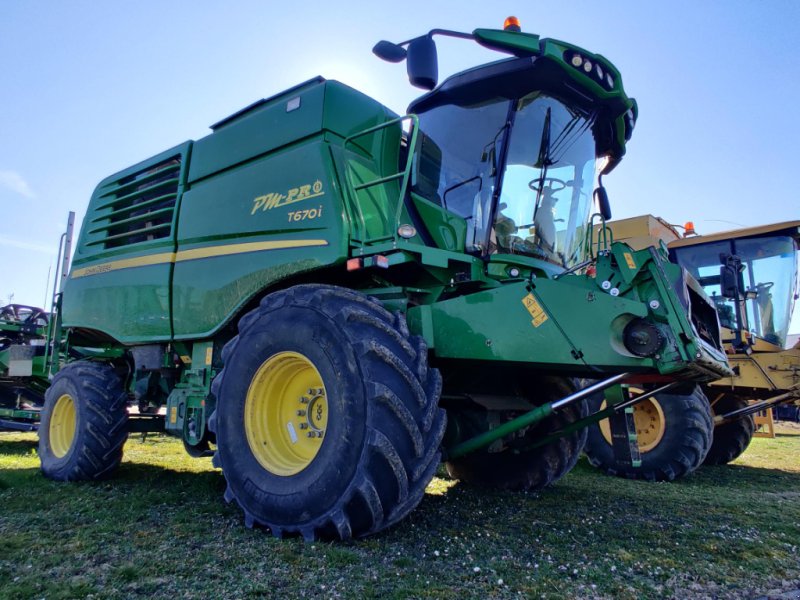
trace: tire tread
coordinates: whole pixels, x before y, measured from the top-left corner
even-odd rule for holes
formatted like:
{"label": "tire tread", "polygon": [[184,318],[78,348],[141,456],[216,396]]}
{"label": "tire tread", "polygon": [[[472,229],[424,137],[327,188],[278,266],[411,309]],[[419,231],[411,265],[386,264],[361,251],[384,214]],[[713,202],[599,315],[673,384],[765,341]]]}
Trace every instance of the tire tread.
{"label": "tire tread", "polygon": [[[426,346],[422,338],[410,335],[403,313],[390,313],[379,301],[352,290],[332,286],[308,284],[297,286],[266,296],[257,308],[241,318],[238,329],[241,336],[272,311],[292,305],[312,308],[338,324],[344,336],[355,352],[370,403],[367,409],[367,436],[355,474],[345,490],[331,508],[308,521],[289,526],[258,519],[249,512],[230,485],[226,490],[225,501],[238,503],[245,514],[245,525],[267,527],[277,537],[289,534],[300,534],[306,539],[363,537],[383,530],[404,518],[420,501],[439,464],[441,443],[446,425],[445,413],[437,404],[442,385],[439,371],[428,367]],[[224,346],[222,360],[226,363],[238,349],[240,337],[236,336]],[[224,402],[220,395],[225,375],[224,368],[212,383],[211,393]],[[216,410],[209,420],[209,429],[216,434],[218,427]],[[214,458],[214,465],[226,470],[219,449]],[[388,368],[391,374],[387,381],[382,379]]]}

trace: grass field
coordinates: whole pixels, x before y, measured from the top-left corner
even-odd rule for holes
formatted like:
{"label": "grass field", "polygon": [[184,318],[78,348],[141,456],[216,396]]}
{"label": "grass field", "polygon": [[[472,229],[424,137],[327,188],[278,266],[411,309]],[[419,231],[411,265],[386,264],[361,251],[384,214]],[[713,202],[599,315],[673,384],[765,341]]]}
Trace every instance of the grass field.
{"label": "grass field", "polygon": [[776,440],[756,439],[746,453],[730,467],[706,467],[686,480],[670,484],[651,484],[606,477],[592,470],[584,460],[556,486],[539,494],[483,493],[443,477],[434,479],[420,507],[400,525],[376,537],[347,544],[305,543],[300,539],[276,540],[266,532],[245,529],[240,511],[222,502],[223,477],[207,460],[186,457],[180,442],[167,437],[130,438],[122,467],[109,482],[64,484],[47,481],[39,473],[35,434],[0,434],[0,598],[257,598],[261,597],[382,598],[755,598],[769,591],[800,589],[800,429],[782,429]]}

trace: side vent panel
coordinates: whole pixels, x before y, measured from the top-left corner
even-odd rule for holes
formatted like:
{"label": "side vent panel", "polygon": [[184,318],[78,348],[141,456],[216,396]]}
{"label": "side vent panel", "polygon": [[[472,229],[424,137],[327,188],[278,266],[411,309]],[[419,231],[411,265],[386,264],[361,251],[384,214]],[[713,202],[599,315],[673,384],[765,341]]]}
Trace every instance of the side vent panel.
{"label": "side vent panel", "polygon": [[115,181],[108,182],[98,199],[99,203],[95,208],[95,216],[91,219],[88,233],[91,240],[87,242],[87,246],[108,250],[131,246],[149,241],[172,237],[175,214],[181,179],[183,157],[180,153],[154,164],[149,165],[141,170],[124,176]]}

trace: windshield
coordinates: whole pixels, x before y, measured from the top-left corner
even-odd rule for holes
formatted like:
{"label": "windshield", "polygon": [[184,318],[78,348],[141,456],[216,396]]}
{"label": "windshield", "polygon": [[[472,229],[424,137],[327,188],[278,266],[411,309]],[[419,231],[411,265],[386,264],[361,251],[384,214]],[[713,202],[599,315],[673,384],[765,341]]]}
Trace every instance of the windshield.
{"label": "windshield", "polygon": [[540,258],[567,268],[581,262],[585,256],[585,234],[595,180],[595,142],[591,131],[592,119],[570,109],[558,101],[537,93],[529,95],[518,102],[508,150],[501,194],[495,219],[495,240],[499,252],[524,254]]}
{"label": "windshield", "polygon": [[788,235],[734,240],[674,249],[676,260],[698,279],[717,306],[721,325],[735,330],[741,328],[736,322],[736,307],[733,299],[721,297],[720,280],[720,255],[724,253],[737,255],[741,260],[743,268],[739,282],[743,297],[745,323],[741,326],[754,335],[782,347],[785,343],[793,308],[795,277],[797,266],[797,258],[794,240]]}
{"label": "windshield", "polygon": [[585,235],[595,178],[595,142],[591,129],[595,118],[569,108],[559,101],[537,92],[517,100],[497,99],[466,107],[447,105],[437,107],[420,115],[420,144],[416,156],[411,190],[468,220],[466,250],[484,255],[495,253],[525,254],[568,268],[585,259]]}

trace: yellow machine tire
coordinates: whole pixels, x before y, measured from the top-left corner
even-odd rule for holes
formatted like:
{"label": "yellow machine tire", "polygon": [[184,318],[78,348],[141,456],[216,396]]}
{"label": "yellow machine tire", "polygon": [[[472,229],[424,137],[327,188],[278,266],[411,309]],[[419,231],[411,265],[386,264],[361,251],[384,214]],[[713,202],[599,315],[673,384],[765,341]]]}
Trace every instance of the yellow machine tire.
{"label": "yellow machine tire", "polygon": [[[239,333],[222,349],[223,369],[211,385],[218,404],[208,423],[218,442],[213,464],[221,469],[227,483],[225,499],[242,507],[247,527],[268,527],[276,537],[299,534],[306,539],[345,539],[373,534],[398,522],[418,505],[440,462],[440,445],[446,424],[444,411],[438,407],[442,381],[438,371],[427,366],[427,349],[421,338],[410,335],[403,315],[389,313],[380,303],[357,292],[333,286],[301,285],[271,294],[239,321]],[[318,425],[312,422],[306,408],[325,398]],[[300,435],[323,434],[319,445],[301,444]]]}
{"label": "yellow machine tire", "polygon": [[[557,412],[541,422],[522,431],[499,452],[492,447],[474,452],[445,463],[449,474],[453,478],[474,486],[516,491],[531,491],[541,489],[553,484],[569,472],[576,464],[584,447],[587,437],[586,428],[560,438],[545,445],[527,450],[526,446],[588,415],[587,401],[581,401]],[[575,388],[571,381],[557,378],[543,378],[530,395],[539,404],[560,399],[574,392]],[[518,416],[521,412],[508,412],[508,419]],[[477,430],[470,433],[474,435],[482,432]]]}
{"label": "yellow machine tire", "polygon": [[[587,443],[584,450],[591,464],[608,474],[627,478],[654,481],[669,481],[689,475],[700,466],[708,453],[713,439],[713,421],[708,400],[700,387],[696,386],[689,394],[663,393],[654,397],[661,409],[660,416],[664,420],[663,429],[655,440],[648,436],[649,443],[646,451],[641,452],[641,466],[621,465],[616,462],[612,446],[603,433],[600,424],[593,424],[588,429]],[[589,398],[589,409],[593,413],[599,410],[604,401],[603,394],[597,394]]]}
{"label": "yellow machine tire", "polygon": [[39,430],[39,453],[43,474],[50,479],[61,481],[97,480],[109,476],[121,462],[124,444],[127,439],[127,397],[112,366],[95,362],[81,361],[66,365],[56,375],[46,393]]}
{"label": "yellow machine tire", "polygon": [[[755,430],[755,425],[753,415],[747,415],[730,422],[719,425],[714,428],[714,438],[710,449],[703,463],[705,465],[722,465],[727,464],[734,460],[746,450],[752,440]],[[711,405],[714,415],[720,415],[746,407],[748,403],[747,398],[742,398],[730,393],[725,394]],[[712,388],[707,388],[708,395],[712,397],[720,392]]]}

